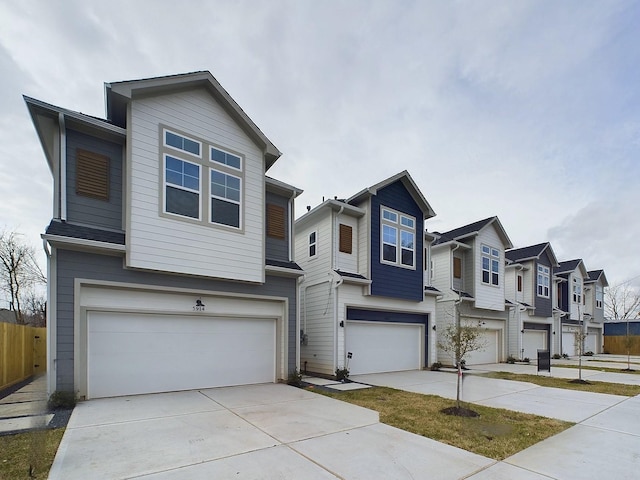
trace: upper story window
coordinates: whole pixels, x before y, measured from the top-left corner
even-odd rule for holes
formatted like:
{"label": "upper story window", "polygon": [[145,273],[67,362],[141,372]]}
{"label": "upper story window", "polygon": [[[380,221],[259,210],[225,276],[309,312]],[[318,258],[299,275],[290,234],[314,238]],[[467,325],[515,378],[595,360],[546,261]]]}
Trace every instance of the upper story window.
{"label": "upper story window", "polygon": [[200,191],[201,187],[200,176],[200,165],[176,158],[169,155],[164,155],[164,170],[165,174],[164,179],[165,188],[164,203],[164,212],[179,215],[195,219],[200,219]]}
{"label": "upper story window", "polygon": [[573,303],[581,303],[582,301],[582,283],[578,278],[574,276],[572,279]]}
{"label": "upper story window", "polygon": [[211,184],[210,188],[211,196],[211,222],[239,228],[240,224],[241,183],[240,178],[211,168]]}
{"label": "upper story window", "polygon": [[486,245],[482,245],[482,282],[494,286],[499,286],[500,282],[499,274],[500,270],[499,268],[500,262],[500,253],[498,249]]}
{"label": "upper story window", "polygon": [[523,290],[523,276],[519,274],[517,276],[517,290],[518,292],[522,292]]}
{"label": "upper story window", "polygon": [[221,150],[217,148],[211,147],[211,152],[210,157],[212,161],[225,165],[238,170],[241,170],[242,165],[240,157],[225,151]]}
{"label": "upper story window", "polygon": [[596,285],[595,290],[595,298],[596,308],[601,309],[603,308],[603,290],[602,286],[598,285]]}
{"label": "upper story window", "polygon": [[244,177],[242,156],[221,149],[204,140],[189,136],[161,126],[164,188],[162,213],[176,215],[208,225],[216,225],[241,229],[243,220],[243,189]]}
{"label": "upper story window", "polygon": [[391,210],[383,207],[381,214],[381,235],[382,239],[381,254],[381,262],[395,265],[407,268],[415,268],[415,240],[416,236],[415,223],[415,218]]}
{"label": "upper story window", "polygon": [[164,145],[190,154],[199,157],[201,156],[201,142],[192,139],[165,129],[164,132]]}
{"label": "upper story window", "polygon": [[549,298],[550,288],[550,268],[542,265],[537,265],[537,295],[541,297]]}
{"label": "upper story window", "polygon": [[309,234],[309,257],[313,257],[316,255],[317,251],[317,233],[318,232],[314,231]]}
{"label": "upper story window", "polygon": [[456,279],[461,279],[462,277],[462,258],[460,257],[454,257],[453,260],[453,277]]}

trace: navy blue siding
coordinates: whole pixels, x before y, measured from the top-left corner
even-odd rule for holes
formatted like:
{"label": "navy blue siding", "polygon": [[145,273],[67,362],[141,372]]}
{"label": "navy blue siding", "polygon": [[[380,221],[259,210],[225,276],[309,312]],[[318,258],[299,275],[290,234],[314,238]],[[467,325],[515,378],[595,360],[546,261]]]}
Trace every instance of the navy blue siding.
{"label": "navy blue siding", "polygon": [[295,367],[297,343],[296,320],[296,278],[267,276],[265,284],[259,285],[171,275],[123,269],[123,261],[122,257],[98,255],[90,253],[65,250],[57,250],[57,383],[57,390],[73,391],[74,353],[74,279],[79,278],[153,285],[158,286],[249,294],[287,297],[289,301],[289,327],[288,350],[289,354],[287,371],[292,371]]}
{"label": "navy blue siding", "polygon": [[[372,295],[397,298],[418,301],[423,301],[424,297],[423,286],[423,213],[400,180],[381,189],[372,197],[371,208],[371,250],[372,282],[371,291]],[[385,206],[389,208],[415,217],[416,221],[416,261],[415,270],[400,267],[381,263],[381,241],[380,206]]]}
{"label": "navy blue siding", "polygon": [[[548,256],[548,250],[545,250],[545,254],[536,262],[534,262],[534,277],[535,299],[535,315],[542,317],[552,317],[552,305],[553,285],[553,268],[551,265],[551,260]],[[538,296],[537,283],[537,270],[538,264],[548,267],[550,272],[549,285],[549,291],[550,293],[549,298]]]}
{"label": "navy blue siding", "polygon": [[[123,226],[122,217],[122,172],[123,174],[122,146],[118,144],[94,137],[72,130],[67,130],[67,221],[118,230],[122,230]],[[76,194],[76,155],[78,148],[106,156],[110,159],[109,165],[110,171],[109,200],[105,201]]]}
{"label": "navy blue siding", "polygon": [[[266,237],[266,258],[283,261],[289,261],[289,247],[288,243],[289,235],[289,223],[288,218],[285,222],[285,239],[283,240],[267,236]],[[288,205],[289,199],[268,191],[266,194],[266,203],[281,206],[285,211],[285,215],[289,216],[288,209]]]}
{"label": "navy blue siding", "polygon": [[347,307],[347,314],[346,318],[349,320],[355,320],[375,322],[403,323],[414,324],[424,324],[424,358],[428,360],[428,350],[429,314],[424,314],[390,311],[371,310]]}
{"label": "navy blue siding", "polygon": [[[617,322],[615,323],[604,323],[604,336],[627,336],[627,322]],[[636,322],[629,322],[629,335],[640,335],[640,322],[634,321]]]}

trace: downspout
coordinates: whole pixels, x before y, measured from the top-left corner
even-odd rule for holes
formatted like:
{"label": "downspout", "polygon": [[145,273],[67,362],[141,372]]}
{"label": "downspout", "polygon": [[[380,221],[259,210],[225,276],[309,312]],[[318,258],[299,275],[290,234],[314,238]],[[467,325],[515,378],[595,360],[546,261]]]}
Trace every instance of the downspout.
{"label": "downspout", "polygon": [[60,149],[59,153],[60,157],[60,219],[65,222],[67,218],[67,193],[66,189],[67,183],[67,170],[66,147],[66,131],[64,115],[63,113],[59,113],[58,118],[60,133]]}
{"label": "downspout", "polygon": [[302,343],[301,320],[301,294],[302,284],[307,276],[303,275],[297,278],[297,286],[296,293],[297,291],[296,306],[296,336],[297,340],[296,349],[296,367],[298,372],[301,372],[300,357],[300,351]]}
{"label": "downspout", "polygon": [[[333,312],[334,320],[333,318],[334,332],[334,363],[336,368],[339,368],[338,361],[338,306],[338,295],[340,284],[341,286],[344,280],[340,277],[334,286],[335,291],[334,300],[334,307]],[[342,367],[344,368],[344,364]]]}
{"label": "downspout", "polygon": [[296,196],[296,192],[294,191],[291,196],[288,202],[288,219],[289,223],[288,227],[289,231],[288,240],[289,250],[288,255],[289,261],[293,261],[294,256],[293,251],[294,253],[294,236],[293,232],[294,228],[293,211],[293,203]]}
{"label": "downspout", "polygon": [[56,346],[57,314],[56,315],[57,303],[55,300],[55,291],[53,278],[55,274],[53,253],[50,249],[47,241],[43,237],[42,241],[43,249],[47,258],[47,300],[46,317],[47,339],[47,396],[51,395],[57,388],[56,381],[56,360],[57,350]]}

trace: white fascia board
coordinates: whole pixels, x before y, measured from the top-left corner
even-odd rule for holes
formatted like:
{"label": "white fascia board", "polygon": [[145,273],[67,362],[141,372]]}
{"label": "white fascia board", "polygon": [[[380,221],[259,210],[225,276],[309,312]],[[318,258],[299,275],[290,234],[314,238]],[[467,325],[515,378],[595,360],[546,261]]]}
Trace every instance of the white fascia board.
{"label": "white fascia board", "polygon": [[126,252],[126,246],[124,245],[116,244],[105,242],[56,235],[42,234],[41,237],[52,245],[61,246],[67,245],[71,246],[82,247],[90,249],[104,250],[108,250],[113,252],[124,253]]}
{"label": "white fascia board", "polygon": [[265,268],[265,273],[270,273],[277,276],[281,276],[300,277],[304,275],[304,271],[300,270],[282,267],[266,265]]}

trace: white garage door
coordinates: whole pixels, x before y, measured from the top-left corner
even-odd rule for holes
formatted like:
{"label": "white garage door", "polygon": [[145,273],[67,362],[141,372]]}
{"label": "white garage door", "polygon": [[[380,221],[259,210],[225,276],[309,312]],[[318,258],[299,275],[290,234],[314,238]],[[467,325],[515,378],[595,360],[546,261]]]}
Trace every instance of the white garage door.
{"label": "white garage door", "polygon": [[523,358],[528,358],[532,361],[537,361],[537,350],[547,350],[547,332],[543,330],[531,330],[525,329],[523,335],[523,350],[524,348]]}
{"label": "white garage door", "polygon": [[498,363],[498,330],[485,330],[478,339],[483,344],[483,348],[469,353],[465,355],[466,365],[478,365],[483,364]]}
{"label": "white garage door", "polygon": [[585,340],[585,353],[588,352],[599,353],[598,345],[600,344],[600,330],[593,328],[588,328],[588,334]]}
{"label": "white garage door", "polygon": [[562,350],[563,354],[566,354],[570,356],[575,356],[577,352],[575,341],[575,334],[572,332],[562,332]]}
{"label": "white garage door", "polygon": [[234,318],[190,317],[172,315],[89,312],[87,318],[87,391],[89,398],[183,390],[232,385],[275,382],[276,335],[275,320]]}
{"label": "white garage door", "polygon": [[384,324],[377,322],[353,322],[347,321],[345,335],[346,351],[352,353],[352,357],[349,361],[349,370],[351,375],[360,374],[420,369],[422,365],[422,343],[423,326],[414,324]]}

